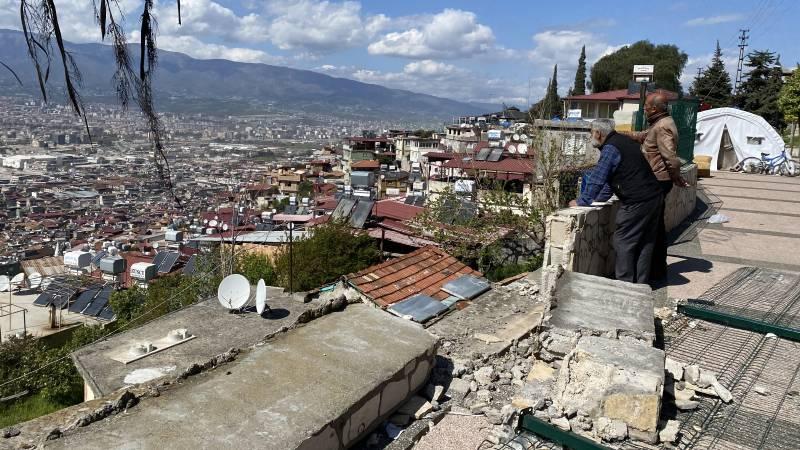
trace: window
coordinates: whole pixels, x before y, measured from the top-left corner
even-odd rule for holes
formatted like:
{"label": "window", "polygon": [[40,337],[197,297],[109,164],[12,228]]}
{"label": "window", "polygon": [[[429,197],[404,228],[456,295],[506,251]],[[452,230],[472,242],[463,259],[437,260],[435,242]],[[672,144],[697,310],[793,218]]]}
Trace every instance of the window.
{"label": "window", "polygon": [[766,138],[762,137],[759,137],[747,136],[747,144],[750,145],[761,145],[763,141]]}

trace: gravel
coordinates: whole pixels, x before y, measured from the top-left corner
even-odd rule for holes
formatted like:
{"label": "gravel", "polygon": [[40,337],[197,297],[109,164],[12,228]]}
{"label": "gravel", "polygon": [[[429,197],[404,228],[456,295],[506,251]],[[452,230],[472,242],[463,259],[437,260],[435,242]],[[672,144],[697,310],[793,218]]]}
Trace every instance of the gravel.
{"label": "gravel", "polygon": [[484,416],[467,416],[447,414],[437,425],[433,427],[429,433],[424,436],[414,448],[416,450],[454,450],[475,449],[486,437],[492,427],[488,422]]}

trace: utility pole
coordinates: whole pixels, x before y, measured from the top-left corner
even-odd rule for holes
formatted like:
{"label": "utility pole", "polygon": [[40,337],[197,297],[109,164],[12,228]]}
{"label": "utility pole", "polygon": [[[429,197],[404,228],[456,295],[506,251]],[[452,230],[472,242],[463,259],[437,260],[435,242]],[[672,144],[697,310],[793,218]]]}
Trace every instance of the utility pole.
{"label": "utility pole", "polygon": [[747,46],[747,41],[749,38],[749,29],[740,29],[739,44],[739,56],[737,66],[737,70],[736,77],[734,85],[733,94],[736,95],[738,91],[738,86],[741,82],[743,67],[744,53]]}
{"label": "utility pole", "polygon": [[293,293],[293,233],[294,223],[290,221],[288,225],[289,231],[289,290],[291,296]]}
{"label": "utility pole", "polygon": [[698,79],[702,74],[703,72],[703,68],[702,67],[698,67],[697,70],[697,75]]}

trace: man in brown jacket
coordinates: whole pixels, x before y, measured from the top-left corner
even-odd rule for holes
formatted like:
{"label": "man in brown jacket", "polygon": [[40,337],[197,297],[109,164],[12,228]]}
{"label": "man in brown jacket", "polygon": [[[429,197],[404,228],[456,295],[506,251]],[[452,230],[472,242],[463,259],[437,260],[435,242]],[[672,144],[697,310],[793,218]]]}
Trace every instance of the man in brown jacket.
{"label": "man in brown jacket", "polygon": [[[628,133],[631,137],[642,145],[642,150],[654,174],[659,182],[664,200],[672,188],[673,184],[682,187],[689,186],[680,175],[681,163],[677,156],[678,131],[674,121],[668,114],[668,101],[662,93],[653,93],[648,95],[645,102],[644,109],[649,125],[648,129],[642,132]],[[667,274],[667,265],[666,260],[667,252],[666,233],[664,221],[664,202],[662,202],[662,209],[659,217],[658,232],[653,257],[651,275],[651,280],[657,280],[665,278]]]}

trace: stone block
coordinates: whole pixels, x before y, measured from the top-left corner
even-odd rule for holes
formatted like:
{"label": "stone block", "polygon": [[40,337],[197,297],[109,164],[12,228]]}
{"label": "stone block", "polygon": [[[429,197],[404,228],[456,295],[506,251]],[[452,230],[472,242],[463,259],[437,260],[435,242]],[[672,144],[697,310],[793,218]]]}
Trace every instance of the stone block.
{"label": "stone block", "polygon": [[381,394],[380,415],[383,415],[387,413],[398,405],[409,395],[408,382],[405,378],[387,383],[384,387]]}
{"label": "stone block", "polygon": [[565,431],[570,431],[571,429],[571,425],[569,421],[566,417],[559,417],[561,418],[551,419],[551,424]]}
{"label": "stone block", "polygon": [[551,398],[553,383],[551,382],[529,381],[523,385],[523,386],[512,399],[512,406],[518,409],[531,408],[535,410],[542,408],[545,404],[545,402]]}
{"label": "stone block", "polygon": [[425,394],[428,399],[432,401],[439,401],[444,393],[444,386],[438,385],[428,384],[425,389]]}
{"label": "stone block", "polygon": [[547,382],[551,381],[555,378],[555,374],[556,370],[548,365],[548,364],[540,360],[536,360],[533,365],[526,379],[528,381],[532,381]]}
{"label": "stone block", "polygon": [[463,379],[457,378],[453,378],[450,382],[447,392],[448,396],[459,402],[471,391],[470,382]]}
{"label": "stone block", "polygon": [[685,366],[681,363],[666,357],[665,362],[665,370],[672,375],[674,380],[679,381],[683,379],[684,367]]}
{"label": "stone block", "polygon": [[659,432],[659,441],[663,443],[674,443],[677,441],[680,428],[680,422],[676,420],[668,420],[663,428]]}
{"label": "stone block", "polygon": [[423,386],[429,375],[431,367],[431,363],[427,360],[419,360],[415,370],[409,378],[409,388],[411,391],[415,391]]}
{"label": "stone block", "polygon": [[494,368],[490,366],[484,366],[477,370],[476,370],[474,374],[475,380],[479,385],[488,385],[492,383],[497,377]]}
{"label": "stone block", "polygon": [[432,406],[430,402],[419,396],[416,395],[412,397],[398,409],[398,413],[403,414],[407,414],[414,417],[415,419],[419,419],[432,410]]}
{"label": "stone block", "polygon": [[660,411],[661,399],[659,395],[655,394],[610,394],[605,399],[603,406],[603,415],[612,419],[618,419],[624,421],[629,427],[642,431],[655,433],[657,430],[657,425]]}
{"label": "stone block", "polygon": [[628,429],[626,423],[621,420],[616,420],[606,417],[599,417],[595,422],[595,435],[605,441],[611,442],[624,440],[628,434]]}
{"label": "stone block", "polygon": [[379,416],[379,409],[381,396],[376,394],[366,402],[354,413],[350,417],[348,421],[348,426],[345,427],[346,433],[345,446],[350,442],[354,440],[363,433],[365,429],[371,425]]}

